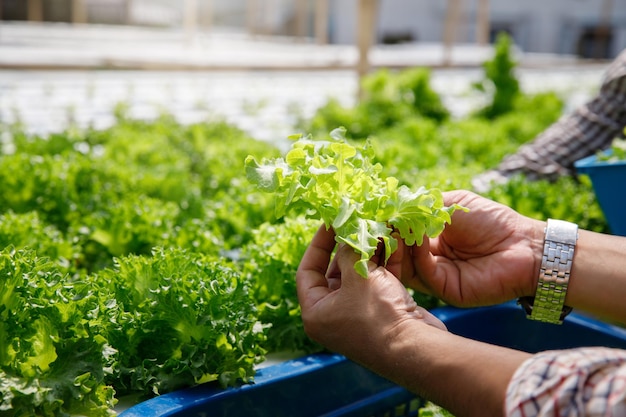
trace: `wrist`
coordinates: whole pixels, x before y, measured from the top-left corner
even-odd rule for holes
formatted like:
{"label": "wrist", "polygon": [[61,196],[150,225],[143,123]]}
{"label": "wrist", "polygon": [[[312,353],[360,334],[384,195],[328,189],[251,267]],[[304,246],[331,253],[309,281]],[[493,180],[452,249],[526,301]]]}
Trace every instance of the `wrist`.
{"label": "wrist", "polygon": [[415,357],[415,351],[421,344],[420,340],[427,334],[431,332],[445,332],[416,317],[408,317],[382,332],[370,334],[369,343],[361,343],[361,347],[351,353],[343,352],[348,358],[398,383],[397,374],[403,368],[399,362],[411,360],[408,358]]}
{"label": "wrist", "polygon": [[566,304],[578,310],[585,311],[603,319],[623,324],[626,317],[626,305],[623,301],[626,297],[626,281],[624,273],[626,269],[626,239],[621,236],[616,236],[588,231],[580,230],[576,253],[576,258],[573,264]]}
{"label": "wrist", "polygon": [[403,322],[390,333],[383,353],[374,366],[375,370],[398,384],[415,389],[419,384],[414,378],[414,373],[408,370],[418,370],[423,373],[428,373],[431,365],[425,357],[438,350],[431,347],[436,345],[440,335],[449,333],[446,331],[429,324],[423,320],[414,319]]}
{"label": "wrist", "polygon": [[527,234],[529,242],[530,252],[530,259],[529,261],[532,266],[529,275],[526,276],[526,282],[521,296],[534,296],[536,293],[538,282],[538,271],[540,271],[542,262],[545,237],[545,230],[548,222],[544,221],[533,220],[528,229]]}
{"label": "wrist", "polygon": [[[372,369],[387,378],[417,394],[440,405],[456,415],[502,415],[504,408],[504,399],[508,383],[516,368],[530,355],[524,352],[504,348],[461,337],[430,325],[422,321],[415,320],[406,324],[393,335],[385,353],[386,357]],[[476,385],[477,380],[482,382]]]}

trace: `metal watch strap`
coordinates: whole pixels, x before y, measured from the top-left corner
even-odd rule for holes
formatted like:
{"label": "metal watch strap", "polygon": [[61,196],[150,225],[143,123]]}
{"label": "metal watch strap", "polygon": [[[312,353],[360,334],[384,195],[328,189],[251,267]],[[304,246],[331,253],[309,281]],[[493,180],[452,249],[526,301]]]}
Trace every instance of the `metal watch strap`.
{"label": "metal watch strap", "polygon": [[561,324],[564,318],[572,309],[564,304],[567,291],[578,234],[578,228],[576,224],[560,220],[548,219],[545,234],[544,248],[535,297],[525,297],[519,301],[524,307],[529,319],[556,324]]}

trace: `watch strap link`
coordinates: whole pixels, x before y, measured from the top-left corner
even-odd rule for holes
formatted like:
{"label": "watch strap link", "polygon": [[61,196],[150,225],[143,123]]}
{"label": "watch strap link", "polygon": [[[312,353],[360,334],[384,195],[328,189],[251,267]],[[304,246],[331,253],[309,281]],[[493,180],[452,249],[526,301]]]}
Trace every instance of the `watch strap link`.
{"label": "watch strap link", "polygon": [[519,302],[525,307],[529,319],[556,324],[561,324],[564,318],[572,309],[564,304],[568,287],[578,233],[578,226],[573,223],[559,220],[549,219],[547,223],[542,259],[535,297],[527,297]]}

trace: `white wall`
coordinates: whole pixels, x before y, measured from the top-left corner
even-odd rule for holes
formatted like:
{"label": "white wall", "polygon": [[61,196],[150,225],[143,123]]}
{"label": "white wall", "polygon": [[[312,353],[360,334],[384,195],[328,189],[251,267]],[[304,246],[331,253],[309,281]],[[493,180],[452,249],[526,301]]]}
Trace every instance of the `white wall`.
{"label": "white wall", "polygon": [[[518,44],[524,51],[546,53],[574,53],[577,38],[583,25],[588,24],[597,24],[601,18],[603,0],[490,0],[490,19],[494,25],[507,24],[513,29],[513,34]],[[379,41],[385,33],[410,32],[418,42],[438,42],[442,40],[447,1],[443,0],[380,0],[380,5],[378,25],[376,29],[376,36]],[[356,8],[358,0],[331,0],[331,40],[336,43],[347,44],[354,42],[356,29]],[[617,28],[614,38],[613,54],[626,47],[623,32],[626,28],[626,0],[613,0],[611,22]],[[474,42],[476,0],[462,0],[463,22],[458,28],[458,42]]]}
{"label": "white wall", "polygon": [[[577,52],[577,41],[584,26],[600,23],[603,4],[606,0],[490,0],[490,18],[494,28],[505,27],[511,30],[518,47],[527,52],[572,54]],[[440,42],[443,37],[444,24],[448,1],[444,0],[379,0],[379,13],[377,27],[372,29],[378,43],[387,35],[409,35],[417,42]],[[340,44],[353,44],[356,38],[358,0],[329,0],[329,21],[330,42]],[[289,33],[295,10],[295,0],[256,0],[259,12],[254,20],[256,28],[265,33],[282,34]],[[213,25],[230,26],[245,30],[247,26],[246,16],[248,0],[211,0]],[[615,28],[612,52],[613,56],[626,47],[626,0],[612,0],[613,5],[610,19]],[[463,10],[461,23],[457,29],[457,41],[466,43],[475,41],[475,25],[477,0],[460,0]],[[132,0],[138,4],[152,5],[155,17],[158,11],[162,19],[180,20],[183,0]],[[201,26],[203,22],[202,14],[210,0],[197,0],[201,15],[199,19]],[[313,7],[315,0],[309,0],[309,32],[312,32]],[[86,0],[94,3],[123,2],[120,0]],[[172,9],[169,14],[161,11],[167,9],[167,3]],[[159,10],[155,9],[156,3],[160,6]],[[146,17],[151,13],[145,12]]]}

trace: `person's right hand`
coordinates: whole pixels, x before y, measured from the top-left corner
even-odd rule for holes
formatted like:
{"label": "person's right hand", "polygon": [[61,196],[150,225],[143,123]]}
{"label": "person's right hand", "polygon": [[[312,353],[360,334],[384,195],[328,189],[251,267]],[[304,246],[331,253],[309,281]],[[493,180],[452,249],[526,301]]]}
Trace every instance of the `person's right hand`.
{"label": "person's right hand", "polygon": [[468,208],[470,212],[456,211],[452,217],[452,223],[436,238],[425,238],[423,245],[408,247],[399,239],[399,249],[391,255],[387,267],[392,273],[400,278],[404,284],[424,293],[435,295],[450,304],[460,306],[475,306],[495,304],[523,296],[534,296],[542,253],[545,223],[521,215],[512,209],[468,191],[460,190],[443,193],[446,205],[457,203]]}

